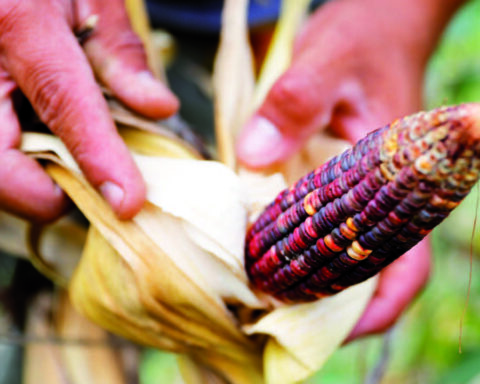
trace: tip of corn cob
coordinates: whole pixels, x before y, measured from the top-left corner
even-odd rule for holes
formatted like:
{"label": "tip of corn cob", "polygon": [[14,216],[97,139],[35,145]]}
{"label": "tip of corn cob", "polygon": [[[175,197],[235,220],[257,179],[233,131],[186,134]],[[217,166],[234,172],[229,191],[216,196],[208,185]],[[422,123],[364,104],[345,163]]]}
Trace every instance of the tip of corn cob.
{"label": "tip of corn cob", "polygon": [[353,147],[319,167],[279,194],[250,228],[247,234],[245,248],[247,273],[254,286],[286,301],[309,301],[338,292],[371,277],[420,241],[453,210],[468,193],[480,176],[480,104],[473,103],[441,108],[408,116],[370,133]]}

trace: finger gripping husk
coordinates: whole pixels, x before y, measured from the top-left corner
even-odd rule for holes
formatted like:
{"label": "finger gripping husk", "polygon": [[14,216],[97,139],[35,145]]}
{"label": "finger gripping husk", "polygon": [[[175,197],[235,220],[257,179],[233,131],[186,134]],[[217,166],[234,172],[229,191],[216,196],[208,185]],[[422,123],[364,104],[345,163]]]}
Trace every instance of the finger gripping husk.
{"label": "finger gripping husk", "polygon": [[250,228],[247,234],[245,248],[247,273],[254,286],[285,301],[309,301],[339,292],[347,287],[368,279],[419,242],[455,208],[468,193],[479,177],[480,165],[480,104],[465,104],[416,114],[394,122],[369,134],[350,149],[321,166],[278,195]]}

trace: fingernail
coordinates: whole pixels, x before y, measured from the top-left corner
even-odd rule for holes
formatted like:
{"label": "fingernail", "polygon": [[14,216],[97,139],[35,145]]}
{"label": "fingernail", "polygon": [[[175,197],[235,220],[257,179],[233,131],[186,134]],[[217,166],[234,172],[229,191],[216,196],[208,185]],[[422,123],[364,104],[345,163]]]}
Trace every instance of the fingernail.
{"label": "fingernail", "polygon": [[285,148],[285,138],[273,123],[259,115],[253,117],[245,127],[237,142],[237,154],[240,160],[250,166],[255,167],[261,167],[269,165],[277,161],[284,156]]}
{"label": "fingernail", "polygon": [[100,192],[114,210],[117,211],[121,208],[124,198],[125,193],[123,189],[116,184],[109,181],[105,181],[99,188]]}

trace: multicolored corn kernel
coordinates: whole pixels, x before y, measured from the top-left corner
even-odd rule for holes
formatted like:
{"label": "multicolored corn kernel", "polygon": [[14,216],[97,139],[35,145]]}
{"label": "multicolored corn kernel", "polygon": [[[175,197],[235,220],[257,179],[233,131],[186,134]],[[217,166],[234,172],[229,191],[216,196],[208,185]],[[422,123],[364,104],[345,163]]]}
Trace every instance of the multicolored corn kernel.
{"label": "multicolored corn kernel", "polygon": [[251,282],[258,288],[286,301],[311,301],[323,296],[333,294],[372,276],[418,243],[459,204],[479,178],[480,168],[480,104],[464,104],[420,113],[404,118],[371,133],[350,149],[321,166],[278,195],[249,229],[246,240],[246,269]]}

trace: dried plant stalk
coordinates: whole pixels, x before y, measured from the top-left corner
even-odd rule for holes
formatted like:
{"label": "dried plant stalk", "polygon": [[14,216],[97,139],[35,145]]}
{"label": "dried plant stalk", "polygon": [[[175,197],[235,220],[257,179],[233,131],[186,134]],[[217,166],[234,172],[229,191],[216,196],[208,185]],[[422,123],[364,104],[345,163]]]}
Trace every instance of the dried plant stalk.
{"label": "dried plant stalk", "polygon": [[222,16],[222,30],[220,43],[215,62],[213,80],[215,95],[214,103],[215,113],[215,130],[217,141],[218,156],[221,162],[234,169],[236,163],[234,147],[234,138],[246,120],[247,116],[251,111],[251,102],[254,86],[253,60],[249,43],[247,23],[247,14],[248,0],[226,0]]}
{"label": "dried plant stalk", "polygon": [[141,39],[145,49],[150,70],[153,72],[156,77],[165,81],[166,79],[163,68],[163,64],[160,59],[156,54],[152,41],[152,35],[147,12],[145,4],[143,0],[125,0],[125,6],[127,10],[133,30]]}

